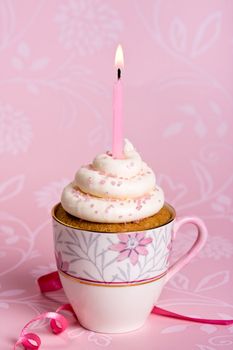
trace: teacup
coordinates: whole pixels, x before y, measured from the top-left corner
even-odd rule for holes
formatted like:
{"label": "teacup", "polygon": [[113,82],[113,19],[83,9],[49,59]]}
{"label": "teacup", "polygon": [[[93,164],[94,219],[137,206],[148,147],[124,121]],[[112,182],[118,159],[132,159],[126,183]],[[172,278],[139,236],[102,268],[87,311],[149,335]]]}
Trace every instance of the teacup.
{"label": "teacup", "polygon": [[[163,287],[166,282],[195,256],[203,246],[207,238],[207,229],[203,222],[197,217],[186,217],[177,219],[174,208],[167,204],[171,215],[170,221],[161,226],[148,230],[133,232],[113,233],[86,231],[78,229],[64,223],[56,217],[56,205],[52,212],[53,220],[55,253],[59,275],[66,295],[76,314],[81,325],[91,331],[106,333],[120,333],[132,331],[141,327],[145,322],[152,309],[156,304]],[[169,266],[169,259],[172,243],[180,227],[186,224],[193,224],[197,229],[197,237],[191,248],[171,266]]]}

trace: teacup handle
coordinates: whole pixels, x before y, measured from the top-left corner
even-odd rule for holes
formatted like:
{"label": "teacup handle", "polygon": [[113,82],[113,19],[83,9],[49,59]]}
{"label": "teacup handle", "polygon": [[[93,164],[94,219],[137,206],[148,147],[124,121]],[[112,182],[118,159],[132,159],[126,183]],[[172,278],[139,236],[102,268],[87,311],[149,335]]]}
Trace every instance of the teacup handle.
{"label": "teacup handle", "polygon": [[196,217],[183,217],[185,218],[176,219],[173,229],[173,236],[175,240],[175,238],[178,231],[183,225],[188,224],[193,224],[197,229],[198,233],[195,241],[189,250],[182,256],[172,265],[168,268],[168,271],[166,275],[166,282],[177,272],[183,267],[201,250],[205,243],[207,239],[208,234],[207,229],[203,221],[200,219]]}

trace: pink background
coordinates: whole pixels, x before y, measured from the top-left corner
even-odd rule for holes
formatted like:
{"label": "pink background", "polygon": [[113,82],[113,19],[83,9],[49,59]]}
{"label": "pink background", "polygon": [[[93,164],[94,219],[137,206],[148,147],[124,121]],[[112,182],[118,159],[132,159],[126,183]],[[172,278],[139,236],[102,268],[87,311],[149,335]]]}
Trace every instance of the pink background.
{"label": "pink background", "polygon": [[[203,251],[169,283],[161,296],[159,306],[172,310],[202,317],[233,318],[232,282],[233,162],[233,117],[233,3],[229,0],[167,0],[159,1],[37,0],[1,0],[0,5],[0,152],[1,161],[0,192],[1,209],[0,214],[0,287],[1,349],[11,348],[23,325],[37,314],[46,310],[53,310],[66,299],[61,292],[52,294],[53,301],[40,296],[34,278],[55,268],[52,244],[50,209],[58,201],[62,187],[72,179],[76,170],[83,164],[91,161],[96,154],[111,148],[112,89],[115,74],[113,63],[116,46],[120,42],[124,48],[125,68],[123,73],[125,134],[136,147],[146,162],[153,168],[169,202],[175,206],[179,216],[194,214],[204,219],[209,229],[209,239]],[[44,322],[37,324],[35,331],[42,335],[43,349],[75,349],[80,346],[84,349],[99,349],[105,347],[115,350],[120,348],[135,349],[161,349],[180,348],[180,342],[189,349],[214,350],[232,347],[233,327],[222,327],[189,323],[151,315],[143,329],[127,335],[100,335],[89,332],[74,324],[59,338],[49,334]],[[174,258],[186,250],[194,238],[194,229],[187,227],[176,240]]]}

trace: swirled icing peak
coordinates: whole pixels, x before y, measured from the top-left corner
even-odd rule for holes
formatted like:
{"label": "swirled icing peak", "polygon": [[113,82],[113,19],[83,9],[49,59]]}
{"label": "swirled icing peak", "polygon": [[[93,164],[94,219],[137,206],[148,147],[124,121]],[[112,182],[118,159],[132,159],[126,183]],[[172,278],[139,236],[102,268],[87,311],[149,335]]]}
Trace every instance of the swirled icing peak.
{"label": "swirled icing peak", "polygon": [[164,203],[164,195],[162,189],[157,186],[155,176],[152,170],[142,160],[140,156],[129,141],[125,138],[124,153],[123,159],[115,159],[109,152],[96,156],[92,163],[81,167],[77,172],[75,176],[74,181],[64,188],[62,195],[61,202],[64,209],[70,214],[87,221],[106,223],[114,223],[129,222],[142,219],[153,215],[161,209]]}

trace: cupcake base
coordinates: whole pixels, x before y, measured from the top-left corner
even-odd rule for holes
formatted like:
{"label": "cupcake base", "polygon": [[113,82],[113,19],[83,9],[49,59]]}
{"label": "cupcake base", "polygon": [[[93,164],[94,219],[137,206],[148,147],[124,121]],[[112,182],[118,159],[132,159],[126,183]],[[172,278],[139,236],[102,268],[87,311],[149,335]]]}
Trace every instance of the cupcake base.
{"label": "cupcake base", "polygon": [[162,226],[168,223],[173,220],[175,216],[175,212],[173,208],[167,203],[163,206],[159,212],[152,216],[136,221],[125,223],[101,223],[85,221],[75,217],[71,215],[65,211],[60,202],[53,210],[52,217],[57,221],[61,223],[66,226],[86,231],[101,232],[111,233],[118,232],[131,232],[148,230],[154,228]]}

